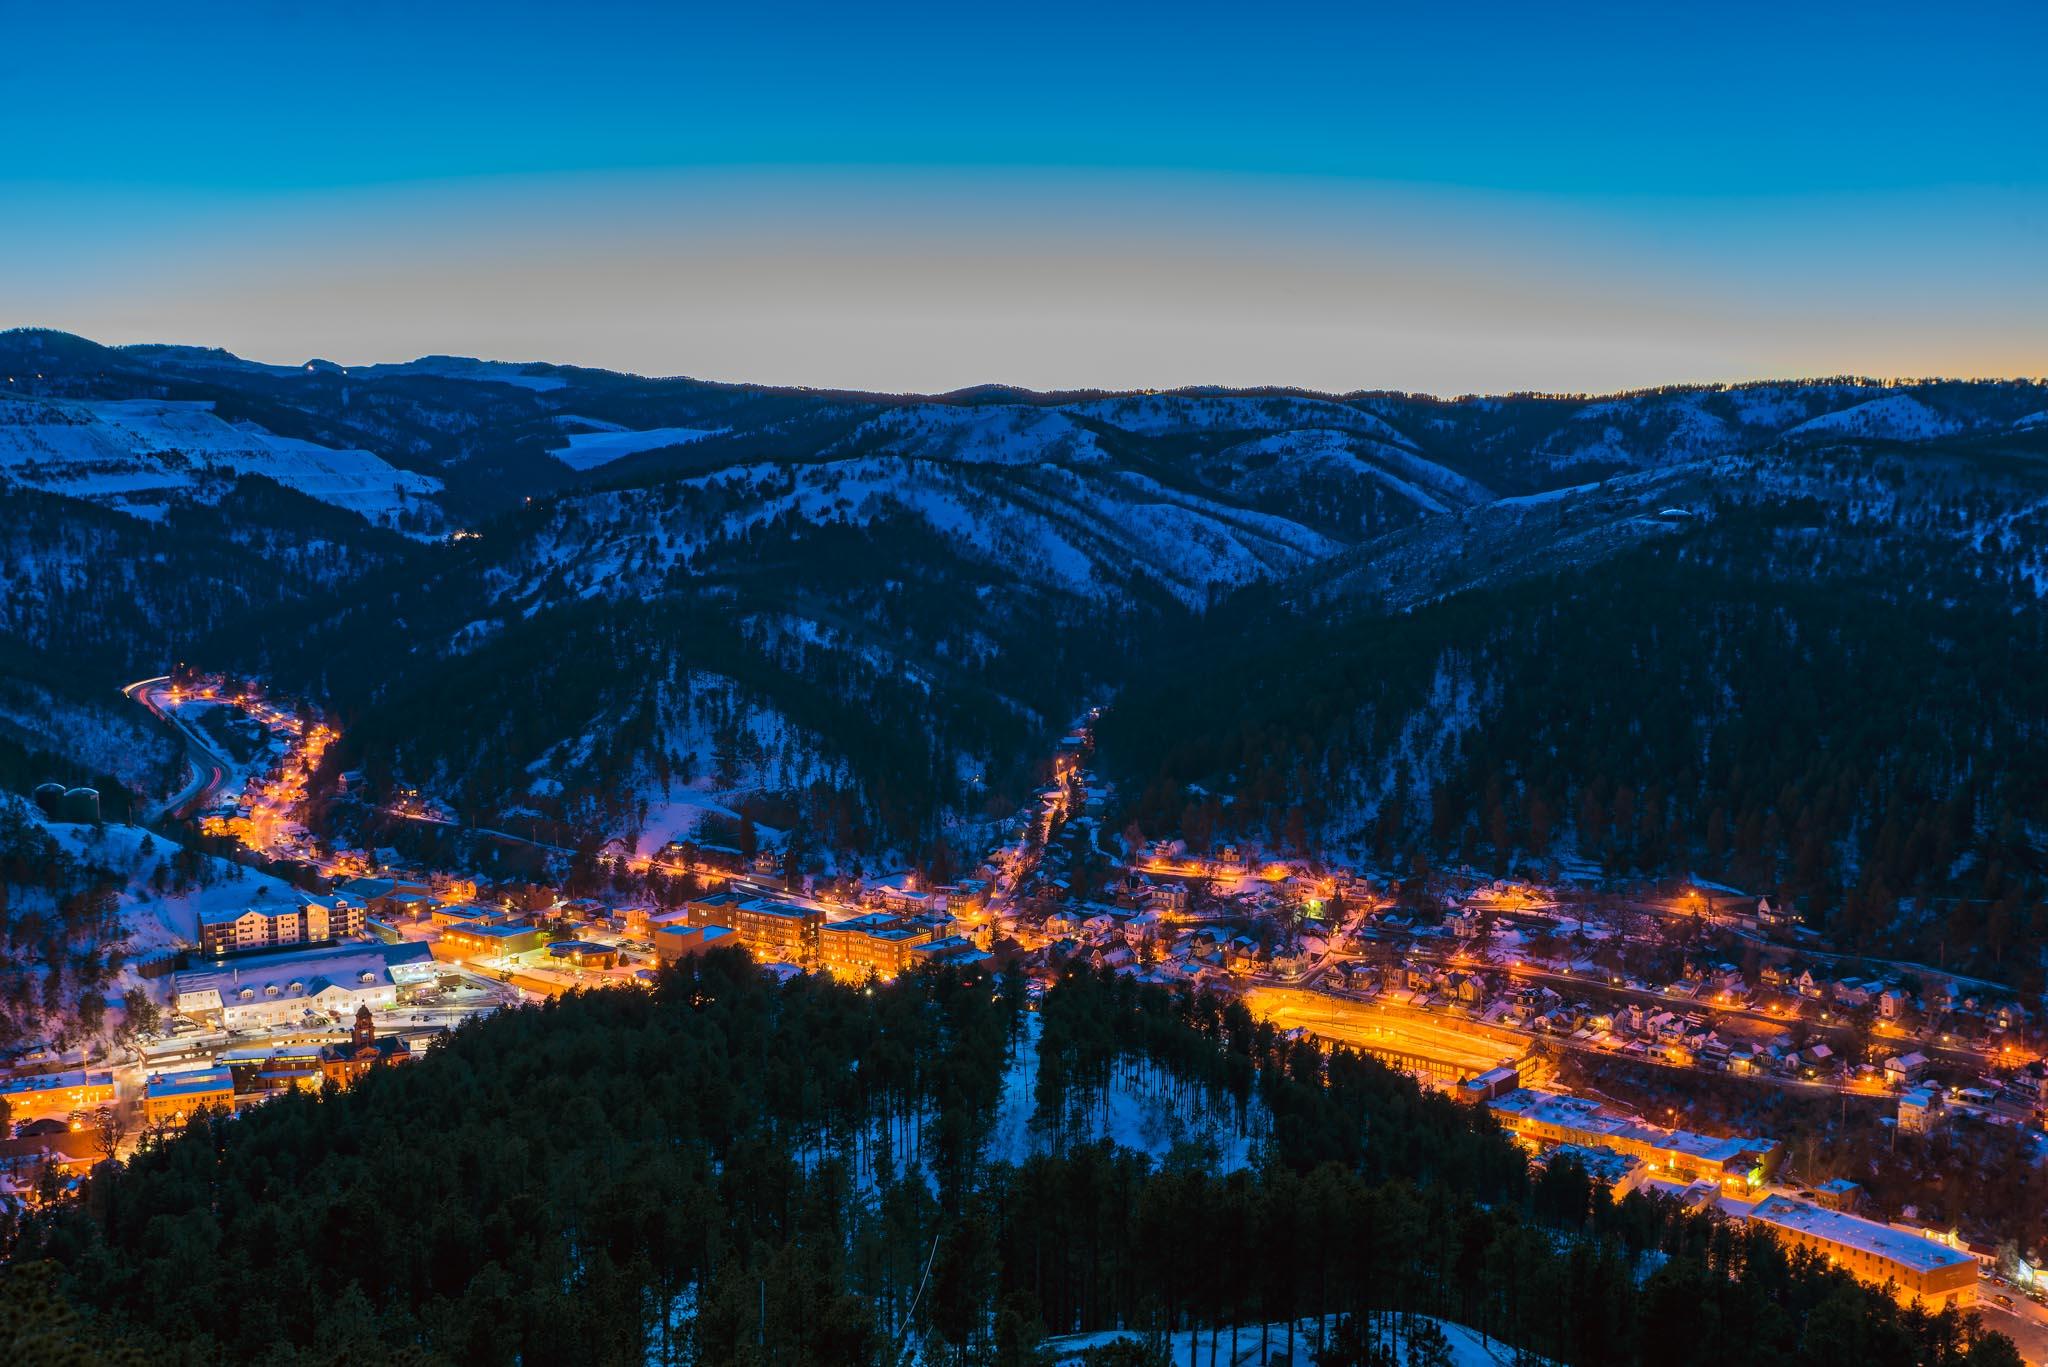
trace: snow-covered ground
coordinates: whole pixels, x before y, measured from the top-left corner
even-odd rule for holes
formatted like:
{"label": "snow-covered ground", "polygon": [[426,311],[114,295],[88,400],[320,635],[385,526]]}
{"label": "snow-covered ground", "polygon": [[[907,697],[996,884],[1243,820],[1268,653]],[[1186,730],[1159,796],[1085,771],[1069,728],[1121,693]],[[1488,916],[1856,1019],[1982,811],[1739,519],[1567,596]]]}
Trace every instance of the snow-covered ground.
{"label": "snow-covered ground", "polygon": [[1919,440],[1959,431],[1961,424],[1935,410],[1914,395],[1896,394],[1872,400],[1816,417],[1788,429],[1786,435],[1812,435],[1824,433],[1909,440]]}
{"label": "snow-covered ground", "polygon": [[640,452],[687,444],[725,431],[717,428],[663,427],[636,431],[608,430],[577,432],[567,436],[567,447],[548,452],[557,460],[573,469],[586,471]]}
{"label": "snow-covered ground", "polygon": [[260,474],[316,499],[380,522],[441,490],[439,479],[395,467],[369,451],[334,449],[268,431],[252,423],[231,423],[216,415],[211,401],[127,400],[75,401],[33,400],[0,397],[0,475],[56,493],[94,500],[143,517],[159,513],[167,497],[208,497],[242,474]]}
{"label": "snow-covered ground", "polygon": [[83,703],[65,697],[30,679],[0,679],[0,735],[12,738],[28,748],[66,756],[95,773],[112,774],[137,793],[154,794],[164,791],[174,774],[183,772],[179,749],[162,729],[138,710],[116,699],[116,704]]}
{"label": "snow-covered ground", "polygon": [[[1085,1144],[1107,1139],[1119,1146],[1163,1160],[1176,1146],[1195,1145],[1209,1147],[1216,1157],[1216,1171],[1227,1172],[1247,1168],[1254,1160],[1264,1115],[1254,1110],[1250,1135],[1239,1133],[1226,1115],[1190,1114],[1183,1099],[1122,1074],[1110,1084],[1103,1106],[1092,1111],[1079,1135],[1068,1135],[1068,1142]],[[990,1160],[1017,1164],[1054,1150],[1054,1136],[1038,1115],[1035,1093],[1041,1020],[1035,1012],[1026,1016],[1025,1033],[1005,1073],[1002,1092],[986,1155]]]}
{"label": "snow-covered ground", "polygon": [[688,839],[707,815],[736,821],[740,814],[707,793],[695,792],[689,789],[671,788],[666,794],[651,801],[645,823],[634,844],[634,854],[643,857],[653,855],[669,843]]}
{"label": "snow-covered ground", "polygon": [[[1238,1327],[1236,1356],[1231,1354],[1231,1337],[1227,1328],[1219,1334],[1214,1362],[1220,1367],[1313,1367],[1318,1322],[1311,1318],[1295,1322],[1293,1352],[1288,1351],[1288,1326],[1283,1322]],[[1455,1322],[1419,1315],[1408,1317],[1412,1324],[1432,1323],[1442,1330],[1449,1348],[1452,1367],[1513,1367],[1516,1358],[1512,1348]],[[1135,1331],[1107,1331],[1050,1338],[1044,1343],[1057,1367],[1069,1367],[1080,1362],[1081,1351],[1124,1340],[1143,1341],[1145,1336]],[[1189,1367],[1209,1367],[1211,1336],[1207,1330],[1174,1333],[1168,1340],[1168,1362]],[[1407,1340],[1401,1338],[1396,1348],[1396,1361],[1405,1364],[1411,1361]]]}
{"label": "snow-covered ground", "polygon": [[61,847],[87,863],[109,870],[125,880],[117,902],[128,933],[127,948],[132,956],[197,940],[199,917],[206,912],[240,909],[260,900],[289,905],[299,900],[296,890],[280,879],[214,856],[204,856],[203,886],[179,893],[156,893],[151,883],[159,866],[169,881],[172,861],[180,847],[164,837],[139,827],[110,823],[98,827],[38,819]]}

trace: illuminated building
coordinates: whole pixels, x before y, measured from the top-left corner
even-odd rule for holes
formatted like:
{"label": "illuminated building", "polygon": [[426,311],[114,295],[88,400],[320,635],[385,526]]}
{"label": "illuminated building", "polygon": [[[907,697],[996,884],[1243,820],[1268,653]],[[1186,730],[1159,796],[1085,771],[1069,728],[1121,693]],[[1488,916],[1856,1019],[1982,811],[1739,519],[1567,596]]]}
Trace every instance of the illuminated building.
{"label": "illuminated building", "polygon": [[442,933],[440,944],[451,954],[459,959],[502,958],[537,949],[540,945],[539,930],[529,923],[497,924],[471,924],[451,924]]}
{"label": "illuminated building", "polygon": [[837,977],[860,981],[871,974],[884,978],[896,977],[913,963],[912,948],[933,939],[929,929],[883,913],[872,913],[840,922],[824,924],[819,931],[818,965]]}
{"label": "illuminated building", "polygon": [[1939,1089],[1924,1086],[1909,1088],[1899,1096],[1897,1118],[1898,1129],[1904,1133],[1927,1134],[1940,1127],[1943,1116],[1943,1097]]}
{"label": "illuminated building", "polygon": [[703,953],[708,950],[736,943],[735,934],[730,927],[713,925],[703,926],[671,925],[659,928],[655,933],[654,940],[657,957],[661,963],[672,963],[679,959]]}
{"label": "illuminated building", "polygon": [[582,941],[568,940],[551,943],[548,947],[550,959],[579,968],[610,969],[618,964],[618,951],[614,946]]}
{"label": "illuminated building", "polygon": [[362,936],[365,924],[365,907],[360,899],[338,895],[326,897],[308,897],[300,904],[252,905],[243,910],[204,913],[199,924],[201,953],[215,957],[228,952],[323,942],[338,938]]}
{"label": "illuminated building", "polygon": [[0,1099],[7,1103],[10,1114],[15,1121],[44,1117],[67,1117],[76,1112],[110,1104],[116,1099],[111,1072],[71,1070],[61,1072],[0,1079]]}
{"label": "illuminated building", "polygon": [[1813,1250],[1866,1283],[1879,1286],[1890,1283],[1902,1304],[1918,1300],[1932,1312],[1949,1306],[1966,1307],[1975,1303],[1978,1271],[1974,1255],[1932,1239],[1787,1197],[1770,1196],[1748,1211],[1747,1218],[1770,1229],[1784,1244]]}
{"label": "illuminated building", "polygon": [[1546,1148],[1563,1144],[1606,1149],[1641,1160],[1657,1174],[1689,1181],[1704,1180],[1723,1186],[1758,1185],[1768,1178],[1782,1154],[1782,1144],[1771,1139],[1743,1137],[1719,1138],[1686,1130],[1662,1127],[1608,1110],[1595,1103],[1575,1096],[1521,1088],[1489,1101],[1488,1106],[1503,1127],[1529,1146]]}
{"label": "illuminated building", "polygon": [[219,1056],[218,1062],[230,1070],[235,1093],[246,1098],[258,1098],[291,1090],[317,1090],[322,1077],[319,1059],[321,1048],[318,1044],[296,1044],[272,1047],[253,1047],[228,1050]]}
{"label": "illuminated building", "polygon": [[237,1030],[301,1023],[313,1015],[348,1016],[364,1005],[381,1010],[395,1004],[401,984],[429,980],[434,974],[432,949],[423,943],[355,945],[257,957],[206,970],[177,972],[173,978],[172,1004],[177,1013]]}
{"label": "illuminated building", "polygon": [[144,1120],[149,1125],[180,1124],[207,1109],[231,1113],[234,1103],[234,1085],[230,1068],[219,1066],[191,1072],[163,1075],[150,1078],[146,1085],[143,1102]]}
{"label": "illuminated building", "polygon": [[339,1086],[346,1086],[375,1068],[410,1061],[410,1052],[398,1036],[377,1037],[371,1012],[364,1006],[358,1009],[348,1042],[329,1044],[321,1047],[318,1054],[319,1075]]}
{"label": "illuminated building", "polygon": [[743,899],[729,893],[716,893],[687,904],[691,925],[701,928],[716,925],[730,928],[753,956],[763,963],[781,962],[807,966],[817,955],[820,928],[823,924],[823,912],[772,899]]}

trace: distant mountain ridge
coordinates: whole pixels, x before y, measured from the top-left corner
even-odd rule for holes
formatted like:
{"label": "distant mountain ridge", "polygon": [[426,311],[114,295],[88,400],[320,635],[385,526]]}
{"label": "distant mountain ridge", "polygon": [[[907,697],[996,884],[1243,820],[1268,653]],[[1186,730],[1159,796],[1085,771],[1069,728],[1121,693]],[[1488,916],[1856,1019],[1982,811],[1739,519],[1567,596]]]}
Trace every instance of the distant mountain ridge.
{"label": "distant mountain ridge", "polygon": [[[877,395],[633,376],[569,366],[430,356],[402,364],[271,366],[192,346],[103,347],[62,333],[0,332],[0,479],[39,496],[5,500],[22,556],[1,628],[36,672],[5,698],[64,698],[72,718],[114,684],[182,657],[263,671],[344,708],[358,757],[471,810],[616,835],[759,799],[821,847],[918,849],[1010,808],[1032,784],[1031,759],[1083,703],[1181,684],[1257,667],[1238,625],[1248,610],[1273,629],[1258,645],[1310,668],[1403,618],[1532,583],[1563,605],[1587,599],[1605,566],[1677,557],[1722,590],[1749,537],[1768,576],[1884,583],[1888,595],[1970,594],[2018,610],[2048,583],[2042,546],[2048,386],[2032,381],[1886,383],[1845,378],[1660,389],[1612,396],[1321,394],[1281,389],[1039,394],[995,384],[938,396]],[[1541,659],[1515,656],[1484,677],[1447,662],[1390,718],[1360,732],[1345,709],[1394,705],[1347,684],[1286,745],[1324,765],[1324,743],[1358,747],[1332,774],[1354,798],[1314,808],[1324,839],[1378,832],[1397,786],[1414,828],[1417,795]],[[1231,791],[1255,771],[1202,731],[1237,719],[1186,714],[1167,699],[1173,734],[1128,734],[1113,749],[1129,783]],[[1270,773],[1241,824],[1274,838],[1302,774]],[[1405,758],[1401,786],[1373,776],[1388,735]],[[225,576],[232,593],[186,591],[194,575]],[[51,726],[23,712],[15,731],[43,742]],[[1145,809],[1180,811],[1178,790]]]}

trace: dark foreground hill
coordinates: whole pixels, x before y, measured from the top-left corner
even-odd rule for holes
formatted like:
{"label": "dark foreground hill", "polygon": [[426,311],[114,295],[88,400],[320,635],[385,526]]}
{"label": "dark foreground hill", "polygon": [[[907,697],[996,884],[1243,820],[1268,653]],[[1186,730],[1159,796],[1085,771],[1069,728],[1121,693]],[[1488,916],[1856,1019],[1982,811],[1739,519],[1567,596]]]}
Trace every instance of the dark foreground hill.
{"label": "dark foreground hill", "polygon": [[[867,991],[804,977],[779,985],[730,952],[687,963],[650,990],[586,993],[468,1024],[419,1063],[373,1075],[348,1092],[294,1098],[150,1139],[128,1163],[96,1170],[81,1200],[0,1228],[11,1262],[0,1274],[0,1342],[9,1362],[611,1364],[1029,1363],[1043,1334],[1096,1329],[1193,1330],[1227,1347],[1236,1326],[1318,1318],[1328,1363],[1374,1363],[1375,1326],[1405,1311],[1453,1318],[1544,1358],[1592,1367],[1752,1364],[1984,1367],[2018,1362],[2008,1342],[1955,1315],[1909,1311],[1818,1260],[1638,1194],[1615,1204],[1566,1161],[1537,1181],[1485,1112],[1428,1093],[1372,1061],[1279,1038],[1237,1006],[1112,978],[1068,977],[1030,1014],[1020,984],[924,975]],[[1141,1084],[1267,1136],[1250,1166],[1199,1146],[1152,1157],[1091,1138],[1114,1093]],[[996,1123],[1027,1095],[1045,1148],[1017,1166],[986,1157]]]}

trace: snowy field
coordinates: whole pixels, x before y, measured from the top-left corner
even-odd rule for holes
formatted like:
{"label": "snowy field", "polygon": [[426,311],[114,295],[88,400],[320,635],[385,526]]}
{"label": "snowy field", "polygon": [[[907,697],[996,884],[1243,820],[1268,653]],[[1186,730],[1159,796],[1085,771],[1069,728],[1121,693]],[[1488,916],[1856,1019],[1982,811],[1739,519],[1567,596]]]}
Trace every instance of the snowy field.
{"label": "snowy field", "polygon": [[665,427],[635,431],[628,430],[579,432],[568,436],[566,448],[550,450],[549,454],[572,469],[586,471],[640,452],[687,444],[720,433],[726,429],[705,429],[682,427]]}

